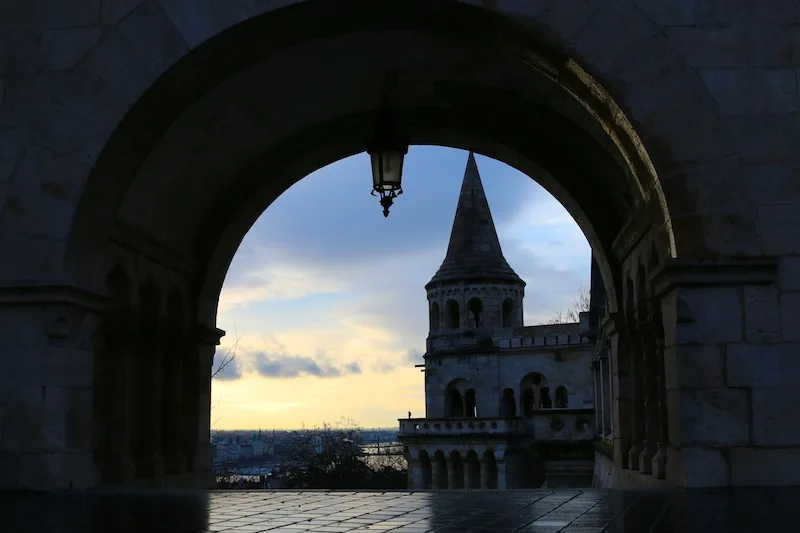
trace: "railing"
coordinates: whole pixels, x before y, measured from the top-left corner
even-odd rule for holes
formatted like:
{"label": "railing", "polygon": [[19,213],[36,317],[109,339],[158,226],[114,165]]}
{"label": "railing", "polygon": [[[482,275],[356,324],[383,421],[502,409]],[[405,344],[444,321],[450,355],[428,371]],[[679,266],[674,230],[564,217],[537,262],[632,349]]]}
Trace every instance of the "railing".
{"label": "railing", "polygon": [[501,418],[437,418],[399,419],[399,430],[398,435],[403,436],[425,435],[430,436],[460,436],[518,434],[524,432],[521,419],[517,418]]}
{"label": "railing", "polygon": [[533,412],[532,416],[523,418],[522,423],[525,434],[530,434],[538,441],[590,441],[595,439],[596,433],[594,426],[594,409],[582,409],[556,408],[554,409],[540,409]]}
{"label": "railing", "polygon": [[594,425],[594,409],[537,409],[530,417],[502,418],[435,418],[399,419],[399,427],[398,436],[454,436],[467,437],[475,435],[512,435],[531,438],[537,441],[593,441],[596,436]]}

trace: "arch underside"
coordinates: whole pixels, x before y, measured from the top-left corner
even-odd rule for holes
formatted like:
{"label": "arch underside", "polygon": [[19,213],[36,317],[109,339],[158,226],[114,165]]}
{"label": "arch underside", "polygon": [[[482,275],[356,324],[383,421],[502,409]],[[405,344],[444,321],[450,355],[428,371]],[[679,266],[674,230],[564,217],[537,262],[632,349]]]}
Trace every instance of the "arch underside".
{"label": "arch underside", "polygon": [[[419,19],[421,4],[364,12],[356,21],[313,1],[307,6],[287,9],[244,22],[211,39],[184,57],[150,88],[117,127],[92,172],[71,229],[67,256],[74,276],[85,286],[93,284],[96,268],[86,268],[87,257],[105,257],[110,236],[144,235],[174,256],[193,285],[199,321],[213,325],[217,300],[227,268],[242,238],[262,212],[293,183],[326,164],[361,151],[374,123],[374,115],[386,71],[397,73],[399,83],[392,99],[399,121],[414,143],[465,148],[501,160],[536,179],[568,209],[584,232],[598,258],[612,310],[615,306],[622,258],[614,242],[642,216],[660,236],[660,254],[671,257],[675,252],[663,195],[648,158],[617,106],[569,57],[550,48],[506,19],[479,9],[426,10],[427,17]],[[292,24],[303,17],[302,31]],[[365,167],[365,191],[370,185]]]}

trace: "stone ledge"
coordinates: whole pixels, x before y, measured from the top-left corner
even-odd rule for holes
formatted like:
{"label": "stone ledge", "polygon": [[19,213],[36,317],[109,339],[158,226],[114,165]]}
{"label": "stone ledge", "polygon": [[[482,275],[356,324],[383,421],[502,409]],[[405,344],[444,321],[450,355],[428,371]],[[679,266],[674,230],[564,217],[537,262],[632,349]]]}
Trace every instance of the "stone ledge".
{"label": "stone ledge", "polygon": [[0,305],[65,305],[93,311],[100,311],[106,308],[108,300],[107,296],[88,291],[71,286],[51,285],[35,285],[31,286],[0,286]]}
{"label": "stone ledge", "polygon": [[778,258],[768,257],[743,258],[708,259],[694,260],[670,259],[650,275],[650,282],[657,297],[677,286],[700,285],[768,285],[778,282]]}
{"label": "stone ledge", "polygon": [[215,327],[208,326],[204,324],[196,324],[194,327],[194,333],[199,343],[217,346],[221,344],[221,338],[226,335],[225,331]]}

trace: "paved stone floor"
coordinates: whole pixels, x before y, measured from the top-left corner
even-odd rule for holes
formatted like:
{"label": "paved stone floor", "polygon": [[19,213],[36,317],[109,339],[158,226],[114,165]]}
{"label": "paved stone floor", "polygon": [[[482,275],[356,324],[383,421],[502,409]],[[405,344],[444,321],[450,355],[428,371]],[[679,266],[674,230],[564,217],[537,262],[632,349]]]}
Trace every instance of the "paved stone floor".
{"label": "paved stone floor", "polygon": [[484,491],[434,492],[335,492],[235,491],[168,493],[161,492],[56,494],[0,493],[0,531],[4,533],[145,533],[248,532],[330,532],[371,531],[401,533],[530,532],[597,533],[645,532],[649,533],[800,532],[800,489],[775,490],[678,492],[674,493],[560,489],[551,490],[512,491],[501,493]]}

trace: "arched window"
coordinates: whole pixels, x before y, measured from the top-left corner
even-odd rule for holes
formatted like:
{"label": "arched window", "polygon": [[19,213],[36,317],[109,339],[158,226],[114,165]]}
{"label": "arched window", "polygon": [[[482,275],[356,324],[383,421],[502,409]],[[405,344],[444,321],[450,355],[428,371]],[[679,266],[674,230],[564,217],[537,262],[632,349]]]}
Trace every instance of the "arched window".
{"label": "arched window", "polygon": [[508,298],[503,302],[502,309],[502,323],[503,327],[515,327],[515,319],[514,315],[515,311],[515,304],[512,299]]}
{"label": "arched window", "polygon": [[447,322],[447,329],[458,329],[460,326],[460,315],[459,304],[454,300],[449,300],[446,302]]}
{"label": "arched window", "polygon": [[520,388],[522,399],[522,412],[523,416],[532,416],[534,411],[539,407],[537,400],[540,402],[544,400],[544,395],[547,390],[547,380],[541,373],[533,372],[525,375],[521,381]]}
{"label": "arched window", "polygon": [[568,408],[568,396],[567,389],[563,386],[558,386],[555,390],[555,408]]}
{"label": "arched window", "polygon": [[468,389],[465,394],[464,402],[465,408],[465,412],[464,416],[470,418],[475,418],[477,415],[476,404],[475,389]]}
{"label": "arched window", "polygon": [[452,388],[449,392],[449,400],[450,412],[448,413],[450,417],[464,417],[463,403],[460,391],[456,388]]}
{"label": "arched window", "polygon": [[501,400],[500,412],[501,418],[511,418],[516,416],[516,402],[514,393],[512,389],[506,388],[503,392]]}
{"label": "arched window", "polygon": [[468,303],[468,308],[470,315],[471,327],[477,328],[481,327],[481,316],[483,308],[482,304],[482,300],[478,298],[471,298]]}
{"label": "arched window", "polygon": [[444,412],[446,417],[452,417],[459,418],[471,415],[465,413],[465,399],[469,384],[462,378],[457,378],[450,382],[445,389],[445,407]]}
{"label": "arched window", "polygon": [[430,306],[430,331],[435,332],[439,330],[440,310],[438,302],[432,302]]}

